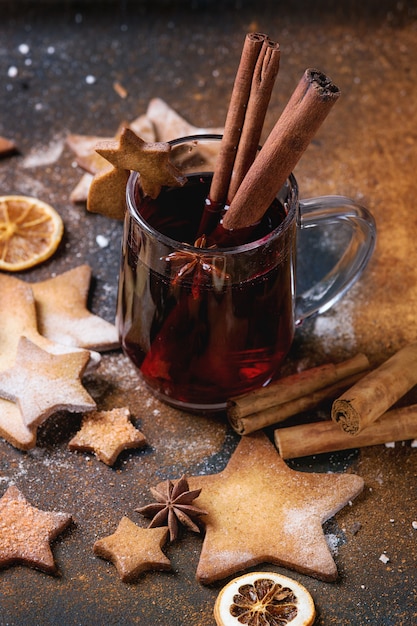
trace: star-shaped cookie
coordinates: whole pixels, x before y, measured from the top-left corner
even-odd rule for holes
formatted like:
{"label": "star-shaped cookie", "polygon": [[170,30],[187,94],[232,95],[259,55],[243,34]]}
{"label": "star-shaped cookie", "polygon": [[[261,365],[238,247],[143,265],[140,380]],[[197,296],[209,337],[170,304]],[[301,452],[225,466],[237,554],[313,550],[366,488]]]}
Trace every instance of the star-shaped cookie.
{"label": "star-shaped cookie", "polygon": [[58,411],[63,410],[74,412],[85,412],[96,408],[96,404],[80,382],[89,359],[88,351],[63,354],[50,354],[25,337],[21,337],[19,343],[14,367],[0,372],[0,397],[17,403],[24,423],[29,428],[42,424],[49,416]]}
{"label": "star-shaped cookie", "polygon": [[360,476],[348,474],[324,474],[301,472],[290,469],[281,458],[273,445],[262,432],[242,437],[225,470],[217,474],[191,477],[189,483],[191,489],[202,488],[201,494],[194,503],[208,512],[203,521],[206,531],[196,575],[200,583],[209,584],[255,565],[267,562],[282,566],[328,581],[337,580],[337,570],[322,529],[322,524],[362,491],[364,483]]}
{"label": "star-shaped cookie", "polygon": [[61,512],[49,512],[43,511],[31,505],[16,486],[10,486],[0,500],[0,567],[4,568],[15,564],[19,564],[38,569],[49,574],[57,574],[57,569],[49,543],[56,538],[72,521],[71,515]]}
{"label": "star-shaped cookie", "polygon": [[[88,200],[89,192],[95,175],[99,181],[103,178],[111,178],[110,183],[100,184],[104,191],[95,190],[95,195],[99,196],[98,201],[92,196],[89,203],[88,210],[100,213],[116,219],[123,219],[124,213],[124,198],[120,199],[114,190],[117,185],[121,184],[122,176],[117,176],[109,170],[107,161],[95,151],[97,144],[104,141],[115,141],[120,135],[121,129],[127,126],[137,135],[147,142],[166,142],[176,138],[199,134],[222,134],[224,129],[220,127],[205,128],[195,126],[183,118],[163,100],[159,98],[154,98],[149,101],[146,113],[140,115],[132,121],[122,124],[113,137],[102,137],[86,135],[70,134],[67,138],[67,144],[75,155],[77,163],[86,172],[69,196],[73,203],[83,203]],[[117,201],[117,210],[111,205],[113,199]],[[109,197],[105,194],[110,190]],[[205,145],[204,152],[208,149]]]}
{"label": "star-shaped cookie", "polygon": [[90,184],[87,196],[87,203],[86,207],[89,212],[102,214],[112,219],[123,220],[126,210],[126,187],[130,173],[128,170],[115,168],[110,163],[106,162],[106,167],[96,174]]}
{"label": "star-shaped cookie", "polygon": [[108,465],[113,465],[121,452],[126,449],[137,448],[143,447],[146,443],[146,438],[141,432],[134,427],[130,419],[130,414],[128,408],[120,408],[107,411],[92,411],[83,417],[82,425],[80,430],[71,440],[69,443],[70,450],[78,450],[88,452],[94,452],[99,459]]}
{"label": "star-shaped cookie", "polygon": [[171,570],[171,563],[161,549],[167,538],[168,528],[141,528],[135,524],[127,517],[123,517],[114,533],[95,542],[93,549],[95,554],[112,562],[115,566],[122,581],[127,582],[134,582],[145,570]]}
{"label": "star-shaped cookie", "polygon": [[91,280],[91,268],[84,263],[55,277],[39,282],[31,284],[34,293],[39,332],[45,337],[53,341],[64,345],[93,350],[102,351],[114,349],[120,346],[116,326],[87,310],[87,302]]}
{"label": "star-shaped cookie", "polygon": [[77,164],[87,172],[94,175],[100,172],[108,164],[106,160],[96,152],[96,147],[100,142],[113,141],[119,137],[123,129],[127,126],[131,128],[136,134],[146,141],[152,142],[156,140],[154,126],[151,120],[146,115],[142,115],[129,123],[121,123],[114,136],[103,137],[90,135],[70,134],[66,137],[66,142],[68,146],[75,155]]}
{"label": "star-shaped cookie", "polygon": [[162,186],[181,186],[187,182],[185,178],[170,160],[171,145],[166,142],[156,142],[148,143],[143,140],[128,127],[123,129],[118,140],[103,142],[96,147],[96,151],[117,169],[124,170],[132,170],[140,173],[141,186],[145,194],[153,198],[158,196]]}
{"label": "star-shaped cookie", "polygon": [[[14,365],[20,338],[24,336],[43,349],[52,354],[60,354],[78,351],[85,353],[84,350],[61,345],[42,336],[38,331],[35,301],[32,288],[28,283],[0,272],[0,321],[0,372],[10,368]],[[18,405],[11,401],[0,398],[0,436],[19,449],[27,450],[36,446],[36,427],[28,428],[23,421]],[[92,363],[97,364],[100,357],[99,353],[89,352],[90,357],[89,368]]]}

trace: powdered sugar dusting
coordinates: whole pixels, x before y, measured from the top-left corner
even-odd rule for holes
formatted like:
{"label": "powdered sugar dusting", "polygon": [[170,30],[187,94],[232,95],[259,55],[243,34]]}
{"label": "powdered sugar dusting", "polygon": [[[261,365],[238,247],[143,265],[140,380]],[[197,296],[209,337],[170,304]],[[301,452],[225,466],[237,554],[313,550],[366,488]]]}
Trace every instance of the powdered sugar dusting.
{"label": "powdered sugar dusting", "polygon": [[314,332],[317,337],[321,340],[325,348],[333,348],[354,349],[356,344],[355,330],[353,321],[354,317],[354,301],[346,295],[334,308],[325,314],[318,316],[315,321]]}
{"label": "powdered sugar dusting", "polygon": [[60,157],[63,151],[65,143],[64,136],[58,135],[52,139],[48,145],[42,145],[34,147],[24,159],[22,165],[23,168],[30,168],[54,164]]}

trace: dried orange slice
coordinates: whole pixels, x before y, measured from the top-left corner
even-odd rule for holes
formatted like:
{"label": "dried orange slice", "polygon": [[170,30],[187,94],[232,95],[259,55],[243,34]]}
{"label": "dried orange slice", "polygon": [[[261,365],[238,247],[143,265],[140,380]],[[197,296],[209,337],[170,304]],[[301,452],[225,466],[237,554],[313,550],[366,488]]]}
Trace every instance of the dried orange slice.
{"label": "dried orange slice", "polygon": [[19,271],[32,267],[48,259],[56,250],[61,240],[63,233],[63,222],[57,211],[49,205],[35,198],[24,196],[0,196],[0,270]]}
{"label": "dried orange slice", "polygon": [[311,626],[315,618],[315,608],[313,600],[310,594],[304,586],[292,579],[273,572],[253,572],[234,579],[223,588],[217,598],[214,609],[214,616],[218,626],[238,626],[242,624],[250,626],[257,626],[261,624],[265,626],[285,625],[294,626]]}

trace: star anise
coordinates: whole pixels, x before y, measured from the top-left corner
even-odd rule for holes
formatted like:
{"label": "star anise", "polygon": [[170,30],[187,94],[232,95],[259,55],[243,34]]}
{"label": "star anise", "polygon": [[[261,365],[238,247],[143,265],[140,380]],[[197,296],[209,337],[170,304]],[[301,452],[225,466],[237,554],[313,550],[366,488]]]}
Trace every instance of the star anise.
{"label": "star anise", "polygon": [[182,476],[175,484],[169,480],[165,481],[159,489],[150,487],[150,491],[157,502],[135,509],[146,517],[153,517],[148,528],[167,525],[169,530],[169,536],[171,543],[177,539],[180,525],[182,525],[194,532],[200,532],[200,527],[194,522],[202,515],[208,514],[197,506],[192,505],[193,500],[200,495],[201,489],[194,490],[190,491],[186,477]]}
{"label": "star anise", "polygon": [[[192,277],[192,285],[191,289],[194,299],[199,298],[201,286],[207,283],[207,278],[212,277],[213,283],[222,286],[226,280],[230,280],[230,276],[224,270],[219,261],[222,258],[217,256],[209,257],[192,251],[185,250],[174,252],[164,257],[163,260],[172,264],[180,264],[180,267],[176,270],[172,279],[172,283],[176,285],[186,276]],[[206,248],[206,239],[204,234],[195,241],[194,247],[201,248]],[[217,246],[213,245],[208,248],[214,248]]]}

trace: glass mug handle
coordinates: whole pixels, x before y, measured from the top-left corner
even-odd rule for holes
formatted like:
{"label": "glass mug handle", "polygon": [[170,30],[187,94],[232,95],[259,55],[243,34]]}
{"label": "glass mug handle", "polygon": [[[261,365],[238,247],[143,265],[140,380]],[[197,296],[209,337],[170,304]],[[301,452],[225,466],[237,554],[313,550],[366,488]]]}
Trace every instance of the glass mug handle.
{"label": "glass mug handle", "polygon": [[376,238],[376,228],[374,219],[369,211],[349,198],[342,196],[323,196],[300,201],[300,219],[299,228],[306,229],[332,224],[348,224],[351,229],[351,238],[344,252],[330,271],[318,282],[300,294],[296,293],[295,310],[296,324],[299,324],[311,316],[325,312],[335,304],[355,282],[363,272],[374,250]]}

